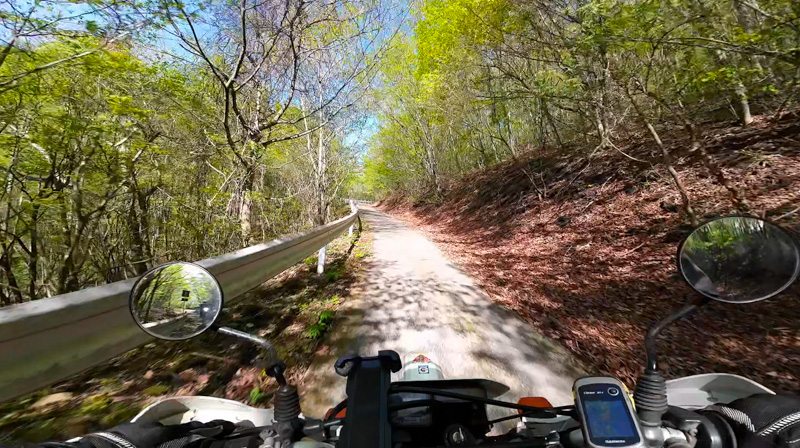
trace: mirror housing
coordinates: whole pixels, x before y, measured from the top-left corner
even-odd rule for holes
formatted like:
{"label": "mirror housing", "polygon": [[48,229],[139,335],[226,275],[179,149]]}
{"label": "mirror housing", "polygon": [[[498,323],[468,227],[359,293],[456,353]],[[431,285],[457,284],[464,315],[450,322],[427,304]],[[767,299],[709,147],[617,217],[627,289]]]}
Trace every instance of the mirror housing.
{"label": "mirror housing", "polygon": [[789,287],[797,278],[800,273],[800,251],[793,236],[781,228],[762,219],[743,216],[729,216],[710,221],[696,228],[679,246],[677,259],[678,269],[685,281],[696,291],[706,297],[718,301],[730,303],[752,303],[773,297]]}
{"label": "mirror housing", "polygon": [[167,340],[185,340],[198,335],[212,327],[220,314],[224,303],[222,288],[214,276],[204,268],[196,264],[184,262],[172,262],[152,268],[136,281],[131,290],[129,301],[130,312],[134,320],[142,330],[154,337]]}
{"label": "mirror housing", "polygon": [[651,434],[656,438],[661,434],[653,429],[659,427],[668,408],[665,377],[658,370],[656,343],[661,331],[673,323],[693,313],[711,300],[732,303],[748,303],[768,299],[788,288],[800,273],[800,251],[793,236],[779,227],[757,218],[738,216],[731,216],[712,220],[696,228],[679,246],[677,257],[678,270],[688,285],[703,296],[694,303],[689,304],[652,326],[645,337],[647,360],[646,367],[637,380],[633,396],[638,416],[646,434]]}

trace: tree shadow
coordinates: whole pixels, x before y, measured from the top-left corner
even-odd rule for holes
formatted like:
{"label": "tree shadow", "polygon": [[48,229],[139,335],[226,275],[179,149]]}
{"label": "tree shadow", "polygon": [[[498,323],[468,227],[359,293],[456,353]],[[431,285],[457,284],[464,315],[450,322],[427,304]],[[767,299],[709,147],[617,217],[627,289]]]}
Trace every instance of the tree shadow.
{"label": "tree shadow", "polygon": [[[675,262],[676,241],[667,231],[669,225],[629,236],[637,242],[614,245],[614,231],[607,240],[597,233],[583,240],[559,236],[571,235],[571,231],[551,231],[548,236],[560,244],[533,245],[527,250],[518,246],[493,249],[481,248],[483,257],[459,257],[460,264],[477,278],[481,287],[497,300],[504,300],[508,307],[546,335],[561,342],[598,373],[615,375],[632,385],[644,365],[643,337],[648,327],[698,296],[677,274]],[[743,375],[777,390],[797,391],[796,375],[800,370],[800,353],[791,339],[797,332],[800,319],[800,285],[796,284],[777,299],[746,305],[711,304],[696,315],[678,323],[664,333],[660,344],[661,364],[670,378],[717,371]],[[460,245],[457,251],[474,250]]]}
{"label": "tree shadow", "polygon": [[[613,374],[632,383],[643,365],[642,337],[650,325],[696,296],[675,272],[676,247],[689,230],[679,212],[680,201],[671,180],[647,164],[633,163],[617,151],[600,154],[590,161],[544,149],[468,176],[454,185],[440,204],[423,204],[408,208],[401,201],[390,205],[426,230],[427,234],[500,305],[516,313],[545,334],[557,340],[598,372]],[[800,329],[800,292],[797,285],[768,302],[740,306],[715,304],[664,333],[662,348],[665,367],[671,377],[718,370],[743,375],[776,389],[800,393],[800,350],[795,339]],[[745,192],[753,214],[777,220],[783,227],[800,232],[800,213],[782,216],[796,209],[800,145],[795,137],[800,127],[796,114],[786,114],[776,121],[759,123],[749,128],[718,123],[705,129],[704,144],[730,179]],[[684,135],[665,141],[702,221],[728,214],[742,213],[732,207],[728,192],[710,177]],[[648,138],[636,137],[620,150],[631,156],[660,163]]]}
{"label": "tree shadow", "polygon": [[[373,355],[380,350],[396,350],[403,359],[423,352],[441,366],[447,378],[486,378],[508,384],[512,389],[504,398],[513,400],[530,394],[548,396],[555,402],[571,402],[570,388],[573,380],[585,371],[563,348],[540,335],[514,313],[495,304],[479,289],[465,273],[442,259],[436,251],[429,253],[407,238],[408,227],[382,214],[366,212],[376,234],[375,247],[383,241],[402,241],[396,254],[382,254],[371,261],[363,284],[358,287],[359,298],[339,316],[325,353],[318,353],[314,364],[306,376],[303,405],[304,411],[317,416],[344,398],[345,378],[336,377],[331,366],[337,357],[350,353]],[[493,415],[505,415],[509,411],[493,410]],[[412,259],[407,264],[402,258]]]}

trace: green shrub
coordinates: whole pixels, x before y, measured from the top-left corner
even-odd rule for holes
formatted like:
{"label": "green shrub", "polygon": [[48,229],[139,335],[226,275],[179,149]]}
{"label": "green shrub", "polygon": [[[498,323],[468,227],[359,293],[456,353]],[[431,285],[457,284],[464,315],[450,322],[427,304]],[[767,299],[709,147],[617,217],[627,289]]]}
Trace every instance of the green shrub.
{"label": "green shrub", "polygon": [[318,339],[322,336],[329,326],[333,316],[333,312],[330,310],[323,310],[320,314],[316,323],[310,326],[306,332],[306,336],[311,339]]}
{"label": "green shrub", "polygon": [[318,322],[326,325],[331,321],[333,316],[333,312],[330,310],[325,310],[320,313]]}
{"label": "green shrub", "polygon": [[111,405],[113,401],[110,397],[105,396],[101,395],[93,395],[85,399],[84,399],[80,406],[79,414],[95,414],[104,413]]}
{"label": "green shrub", "polygon": [[148,396],[158,396],[162,395],[168,391],[170,387],[163,385],[156,385],[149,387],[144,390],[143,393]]}
{"label": "green shrub", "polygon": [[306,336],[310,339],[317,339],[321,337],[324,332],[324,327],[316,323],[311,326],[306,332]]}
{"label": "green shrub", "polygon": [[328,283],[336,281],[340,278],[341,278],[342,274],[340,271],[336,270],[330,270],[325,272],[325,276]]}
{"label": "green shrub", "polygon": [[259,403],[263,401],[266,395],[266,394],[257,387],[256,387],[252,389],[250,393],[249,398],[250,403],[254,405]]}

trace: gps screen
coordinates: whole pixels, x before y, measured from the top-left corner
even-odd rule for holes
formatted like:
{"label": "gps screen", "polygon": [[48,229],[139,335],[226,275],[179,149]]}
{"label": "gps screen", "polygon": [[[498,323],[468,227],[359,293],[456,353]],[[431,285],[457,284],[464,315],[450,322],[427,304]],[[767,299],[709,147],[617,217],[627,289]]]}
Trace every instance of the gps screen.
{"label": "gps screen", "polygon": [[578,392],[582,408],[584,420],[584,429],[592,445],[596,447],[621,447],[637,445],[642,441],[634,422],[631,408],[626,404],[627,396],[626,392],[617,385],[608,383],[595,383],[581,386]]}
{"label": "gps screen", "polygon": [[613,438],[634,437],[636,433],[629,417],[628,417],[624,403],[615,399],[614,401],[585,401],[585,412],[591,436],[597,438]]}

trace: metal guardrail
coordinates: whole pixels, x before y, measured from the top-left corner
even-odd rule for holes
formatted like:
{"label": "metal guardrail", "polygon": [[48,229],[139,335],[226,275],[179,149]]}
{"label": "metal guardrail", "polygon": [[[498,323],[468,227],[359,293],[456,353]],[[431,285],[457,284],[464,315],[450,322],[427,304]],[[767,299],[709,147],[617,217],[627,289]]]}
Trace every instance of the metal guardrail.
{"label": "metal guardrail", "polygon": [[[34,391],[104,362],[129,350],[151,341],[151,337],[138,328],[129,314],[128,297],[135,278],[0,309],[0,402]],[[221,284],[227,304],[243,294],[304,259],[340,235],[358,219],[358,209],[352,204],[352,212],[349,216],[298,235],[261,244],[197,262],[215,275]]]}
{"label": "metal guardrail", "polygon": [[347,203],[354,203],[360,205],[369,205],[375,202],[374,200],[370,200],[350,199],[345,199],[346,204]]}

